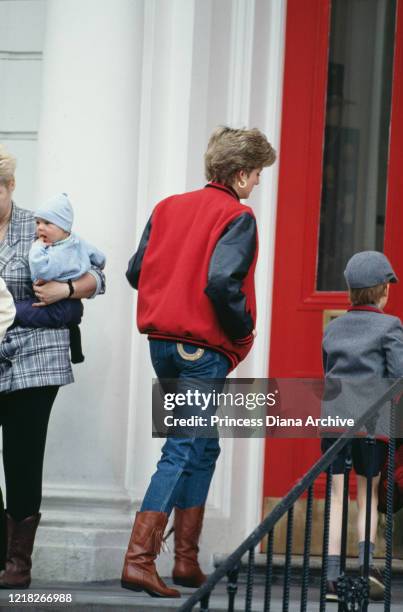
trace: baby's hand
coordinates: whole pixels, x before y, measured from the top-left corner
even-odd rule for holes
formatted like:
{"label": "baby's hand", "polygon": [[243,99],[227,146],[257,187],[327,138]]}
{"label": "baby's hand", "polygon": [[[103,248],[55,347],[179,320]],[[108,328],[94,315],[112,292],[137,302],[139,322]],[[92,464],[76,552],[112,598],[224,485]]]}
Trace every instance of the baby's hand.
{"label": "baby's hand", "polygon": [[35,244],[41,245],[45,245],[47,244],[44,238],[42,237],[38,237],[34,243]]}

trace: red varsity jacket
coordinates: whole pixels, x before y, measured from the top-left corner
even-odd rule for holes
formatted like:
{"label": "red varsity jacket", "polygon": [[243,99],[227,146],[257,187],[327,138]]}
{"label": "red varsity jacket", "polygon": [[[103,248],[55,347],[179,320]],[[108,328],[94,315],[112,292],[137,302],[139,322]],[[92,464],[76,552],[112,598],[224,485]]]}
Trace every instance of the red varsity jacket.
{"label": "red varsity jacket", "polygon": [[220,184],[209,183],[205,188],[195,191],[169,197],[157,204],[145,229],[137,251],[129,263],[127,277],[132,286],[138,289],[137,323],[141,333],[146,333],[151,338],[185,342],[219,351],[227,356],[233,368],[246,357],[253,343],[252,333],[256,323],[256,307],[254,275],[258,251],[258,243],[255,217],[251,209],[241,203],[235,191]]}

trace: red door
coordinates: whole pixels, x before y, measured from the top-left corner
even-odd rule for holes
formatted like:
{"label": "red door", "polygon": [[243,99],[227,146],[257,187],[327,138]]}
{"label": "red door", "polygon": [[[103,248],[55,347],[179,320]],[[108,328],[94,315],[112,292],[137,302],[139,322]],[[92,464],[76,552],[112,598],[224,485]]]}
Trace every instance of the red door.
{"label": "red door", "polygon": [[[326,311],[344,310],[349,306],[341,275],[346,261],[355,251],[370,249],[385,250],[402,282],[393,288],[387,310],[403,317],[403,250],[399,234],[403,224],[403,54],[403,0],[370,0],[366,3],[343,0],[288,0],[281,145],[269,376],[276,377],[312,378],[322,376],[321,342]],[[315,439],[268,439],[266,446],[264,498],[281,498],[319,456],[319,441]],[[366,77],[358,62],[366,44],[371,44],[366,53],[372,55],[373,63]],[[359,15],[360,4],[373,9],[375,13]]]}

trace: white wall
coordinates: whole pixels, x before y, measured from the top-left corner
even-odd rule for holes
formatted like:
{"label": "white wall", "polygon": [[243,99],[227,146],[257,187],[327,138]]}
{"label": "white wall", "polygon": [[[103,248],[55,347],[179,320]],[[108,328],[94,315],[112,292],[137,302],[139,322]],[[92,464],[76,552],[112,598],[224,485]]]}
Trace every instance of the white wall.
{"label": "white wall", "polygon": [[[34,198],[37,163],[37,144],[41,94],[42,61],[46,10],[46,0],[21,1],[3,0],[0,4],[0,141],[17,159],[15,202],[24,207],[32,209]],[[4,491],[4,475],[0,467],[0,482]],[[0,437],[0,449],[3,441]]]}
{"label": "white wall", "polygon": [[32,207],[35,187],[37,152],[37,140],[41,98],[42,57],[46,11],[46,0],[1,0],[0,8],[0,140],[18,159],[17,182],[15,198],[21,206]]}

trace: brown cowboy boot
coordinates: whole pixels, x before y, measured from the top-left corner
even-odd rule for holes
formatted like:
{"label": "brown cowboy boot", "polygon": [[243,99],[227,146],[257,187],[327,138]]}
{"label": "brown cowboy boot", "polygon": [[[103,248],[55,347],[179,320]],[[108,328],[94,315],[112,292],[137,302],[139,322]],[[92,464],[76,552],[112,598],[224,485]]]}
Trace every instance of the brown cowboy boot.
{"label": "brown cowboy boot", "polygon": [[17,522],[8,514],[6,514],[7,524],[7,550],[5,571],[0,574],[0,588],[28,588],[31,582],[31,559],[36,531],[41,517],[40,513],[34,515]]}
{"label": "brown cowboy boot", "polygon": [[197,557],[199,549],[198,544],[202,528],[204,512],[204,506],[199,506],[185,509],[175,508],[174,528],[175,550],[175,563],[173,571],[173,580],[175,584],[187,587],[198,588],[206,581],[207,577],[201,570]]}
{"label": "brown cowboy boot", "polygon": [[155,560],[160,551],[163,535],[168,519],[167,513],[153,511],[137,512],[125,559],[121,581],[121,587],[137,591],[145,591],[153,597],[180,597],[180,593],[175,589],[169,588],[158,575],[155,565]]}

